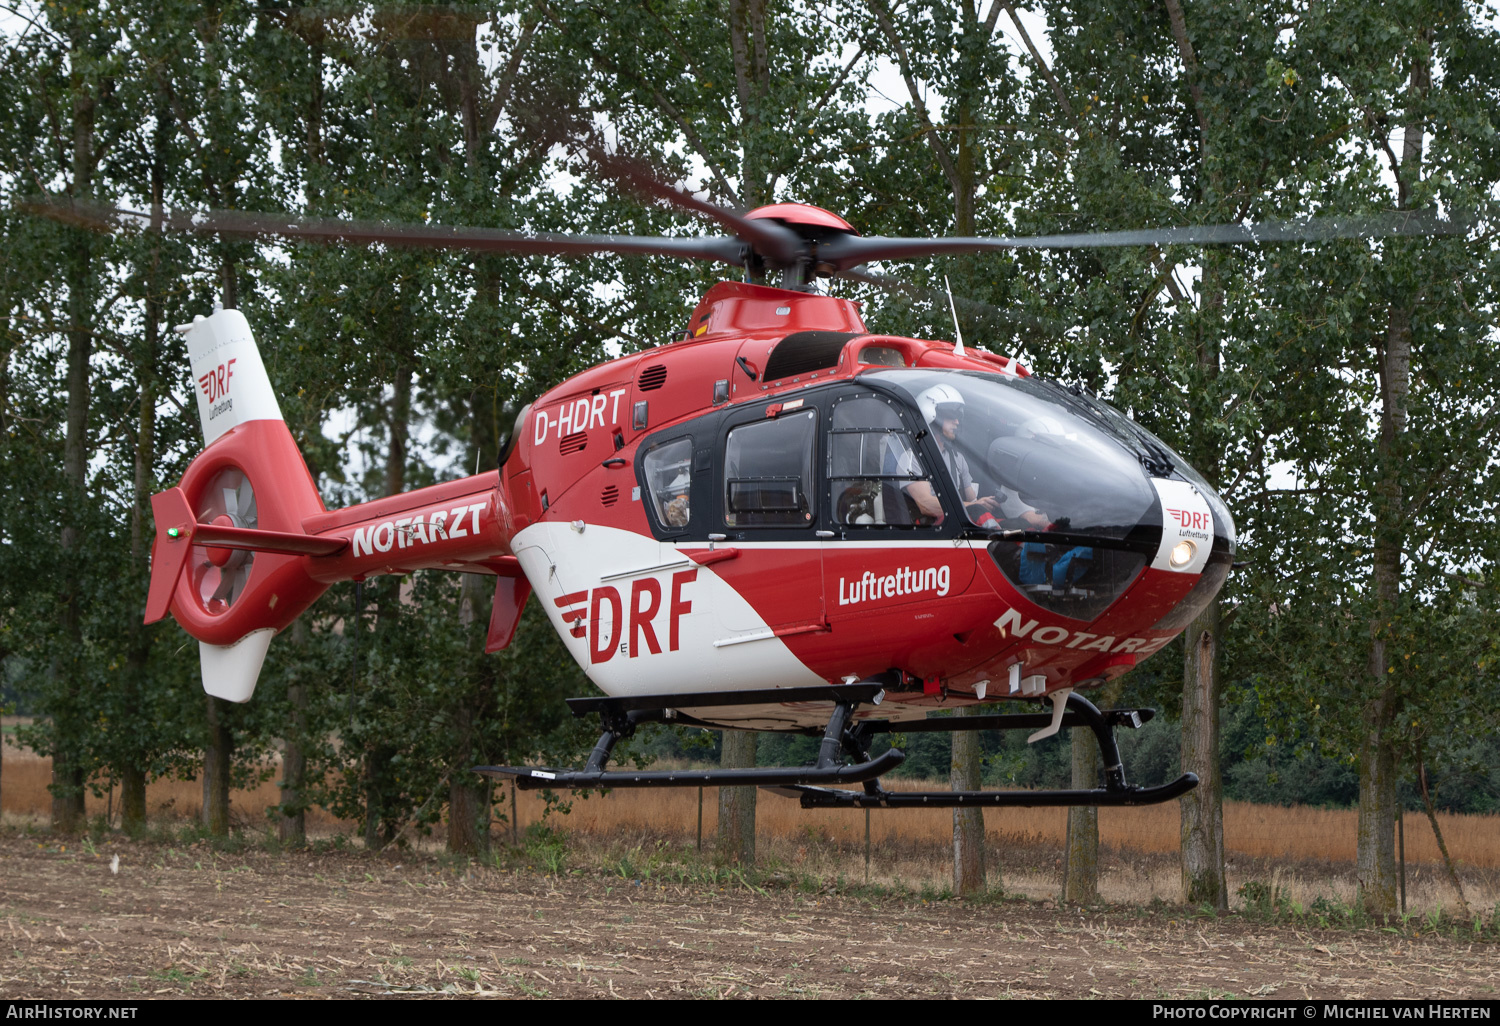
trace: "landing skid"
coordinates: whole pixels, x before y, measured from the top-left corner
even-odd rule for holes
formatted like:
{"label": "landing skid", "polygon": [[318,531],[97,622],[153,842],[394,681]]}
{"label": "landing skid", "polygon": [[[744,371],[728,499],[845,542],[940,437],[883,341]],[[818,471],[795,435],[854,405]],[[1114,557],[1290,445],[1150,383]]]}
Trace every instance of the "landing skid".
{"label": "landing skid", "polygon": [[[853,712],[862,703],[878,705],[885,693],[878,682],[852,685],[696,694],[568,700],[576,717],[598,712],[605,727],[584,768],[578,771],[523,767],[475,767],[476,772],[497,779],[513,779],[518,790],[641,787],[726,786],[792,787],[835,784],[856,784],[874,780],[900,765],[906,756],[894,748],[872,759],[858,744]],[[833,709],[825,729],[816,764],[802,767],[653,771],[608,771],[604,768],[616,743],[632,735],[639,724],[674,719],[675,707],[707,708],[761,704],[773,702],[833,702]],[[841,755],[857,751],[857,762],[845,766]]]}
{"label": "landing skid", "polygon": [[[1190,772],[1160,787],[1145,788],[1127,784],[1114,733],[1115,726],[1137,727],[1154,717],[1154,709],[1101,711],[1078,693],[1068,695],[1060,723],[1061,727],[1088,727],[1093,731],[1104,763],[1104,787],[1092,789],[1047,790],[894,792],[883,789],[877,781],[865,782],[863,791],[838,790],[806,785],[767,786],[768,791],[799,800],[803,808],[1084,807],[1120,807],[1149,805],[1174,800],[1197,786],[1200,778]],[[875,719],[859,724],[861,749],[866,736],[876,733],[1022,729],[1045,727],[1057,718],[1047,714],[936,718],[901,725]]]}
{"label": "landing skid", "polygon": [[1153,788],[1129,787],[1113,790],[1104,788],[1081,790],[892,792],[879,787],[866,791],[837,790],[813,786],[768,786],[764,789],[787,797],[800,799],[802,808],[903,808],[912,807],[935,808],[962,807],[1067,807],[1082,806],[1105,807],[1143,806],[1172,800],[1193,789],[1200,782],[1195,774],[1187,773],[1168,784]]}
{"label": "landing skid", "polygon": [[[1138,727],[1155,716],[1153,709],[1102,711],[1074,692],[1050,714],[949,717],[908,722],[879,719],[856,720],[853,713],[862,704],[879,705],[885,692],[877,681],[849,685],[711,693],[568,700],[575,717],[598,713],[604,729],[583,770],[490,766],[475,767],[475,772],[497,779],[511,779],[521,790],[719,786],[757,786],[800,801],[803,808],[827,808],[1137,806],[1173,800],[1199,784],[1192,772],[1160,787],[1144,788],[1127,784],[1114,733],[1116,726]],[[1090,727],[1098,744],[1104,766],[1104,787],[1080,790],[895,792],[884,789],[877,778],[902,764],[906,756],[895,747],[872,759],[868,751],[870,738],[876,734],[1024,729],[1047,727]],[[651,771],[605,770],[614,746],[644,722],[695,721],[676,712],[679,707],[698,709],[780,703],[829,702],[833,705],[814,765],[801,767]],[[843,790],[827,785],[863,784],[863,791]]]}

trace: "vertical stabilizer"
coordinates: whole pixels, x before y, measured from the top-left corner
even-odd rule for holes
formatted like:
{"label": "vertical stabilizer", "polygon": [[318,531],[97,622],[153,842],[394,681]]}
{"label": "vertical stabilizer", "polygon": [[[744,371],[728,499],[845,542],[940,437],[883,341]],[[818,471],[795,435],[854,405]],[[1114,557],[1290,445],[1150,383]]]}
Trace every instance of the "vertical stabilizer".
{"label": "vertical stabilizer", "polygon": [[222,308],[175,329],[184,336],[206,449],[185,474],[182,486],[152,498],[159,533],[153,550],[153,582],[146,618],[155,619],[171,608],[179,622],[199,639],[203,687],[209,695],[239,704],[250,700],[275,631],[313,599],[322,588],[312,584],[292,557],[242,549],[217,549],[192,542],[199,525],[238,529],[299,532],[301,518],[323,507],[285,423],[248,321],[240,311]]}
{"label": "vertical stabilizer", "polygon": [[262,628],[250,632],[233,644],[220,646],[200,641],[200,660],[204,690],[210,695],[231,702],[246,703],[252,696],[271,641],[276,632],[273,628]]}
{"label": "vertical stabilizer", "polygon": [[192,324],[177,328],[185,337],[205,444],[210,445],[231,428],[252,420],[282,420],[282,414],[247,320],[238,310],[218,309],[209,317],[198,316]]}

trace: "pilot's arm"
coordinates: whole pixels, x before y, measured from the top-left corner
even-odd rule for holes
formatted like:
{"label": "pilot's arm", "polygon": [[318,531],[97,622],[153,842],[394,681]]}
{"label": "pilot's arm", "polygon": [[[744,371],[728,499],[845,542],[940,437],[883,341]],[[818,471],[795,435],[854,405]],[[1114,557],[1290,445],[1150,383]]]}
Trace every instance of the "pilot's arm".
{"label": "pilot's arm", "polygon": [[909,481],[905,486],[905,491],[916,504],[921,515],[940,519],[944,514],[942,506],[928,480]]}
{"label": "pilot's arm", "polygon": [[978,522],[983,513],[995,514],[999,507],[994,496],[979,497],[977,484],[973,478],[966,461],[961,454],[955,454],[956,474],[958,478],[959,489],[966,513],[971,521]]}
{"label": "pilot's arm", "polygon": [[[905,482],[902,486],[903,490],[916,506],[918,515],[940,521],[944,517],[945,512],[928,478],[922,478]],[[902,476],[916,476],[924,473],[919,460],[913,451],[907,450],[900,454],[895,471]]]}

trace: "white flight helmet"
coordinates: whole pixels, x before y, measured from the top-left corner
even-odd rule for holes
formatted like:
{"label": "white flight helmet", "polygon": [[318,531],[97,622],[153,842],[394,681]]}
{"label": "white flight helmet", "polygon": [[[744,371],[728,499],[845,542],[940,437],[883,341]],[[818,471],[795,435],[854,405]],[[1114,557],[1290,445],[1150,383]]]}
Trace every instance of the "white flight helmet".
{"label": "white flight helmet", "polygon": [[925,422],[930,424],[936,422],[940,413],[961,418],[964,410],[965,401],[961,393],[950,384],[938,384],[930,387],[919,394],[917,398],[918,405]]}

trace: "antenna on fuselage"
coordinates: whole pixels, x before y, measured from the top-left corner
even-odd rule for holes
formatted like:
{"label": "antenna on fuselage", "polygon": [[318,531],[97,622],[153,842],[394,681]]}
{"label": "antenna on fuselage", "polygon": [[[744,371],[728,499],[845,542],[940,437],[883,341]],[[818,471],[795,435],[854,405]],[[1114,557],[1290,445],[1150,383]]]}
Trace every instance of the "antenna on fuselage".
{"label": "antenna on fuselage", "polygon": [[946,273],[944,277],[946,291],[952,318],[954,324],[956,340],[954,350],[955,355],[962,357],[965,353],[955,305],[950,283]]}

